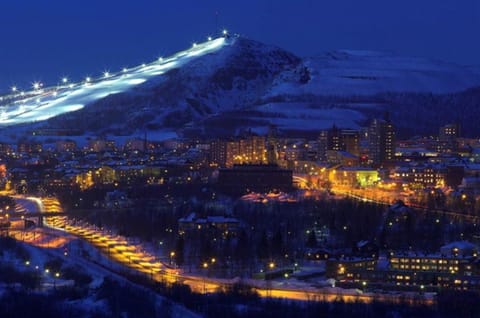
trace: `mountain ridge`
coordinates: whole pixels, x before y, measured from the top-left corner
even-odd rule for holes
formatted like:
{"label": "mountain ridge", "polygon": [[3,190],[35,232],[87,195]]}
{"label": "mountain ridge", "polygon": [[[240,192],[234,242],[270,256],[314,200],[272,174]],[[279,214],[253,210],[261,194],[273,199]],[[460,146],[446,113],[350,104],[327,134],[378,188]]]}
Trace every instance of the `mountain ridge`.
{"label": "mountain ridge", "polygon": [[[450,106],[457,97],[466,94],[465,90],[480,85],[480,74],[472,68],[421,58],[398,57],[391,54],[366,51],[342,50],[333,51],[311,58],[300,58],[280,48],[242,37],[229,37],[217,48],[204,51],[191,49],[174,54],[171,59],[188,57],[184,63],[169,68],[126,90],[101,97],[72,112],[66,112],[45,121],[35,123],[35,127],[62,128],[78,127],[83,130],[103,134],[122,134],[145,130],[168,130],[182,133],[195,127],[195,133],[207,136],[234,134],[244,128],[251,128],[262,133],[271,123],[283,130],[316,131],[330,127],[334,123],[338,126],[348,128],[360,128],[368,119],[390,111],[394,119],[411,121],[407,113],[418,109],[428,96],[434,96],[442,109],[437,109],[431,125],[427,123],[424,132],[431,132],[433,125],[441,125],[452,118]],[[476,94],[468,104],[476,114],[478,107]],[[412,124],[423,122],[421,118],[413,118]],[[401,105],[402,96],[408,100],[405,107]],[[400,129],[408,130],[405,124],[399,122]]]}

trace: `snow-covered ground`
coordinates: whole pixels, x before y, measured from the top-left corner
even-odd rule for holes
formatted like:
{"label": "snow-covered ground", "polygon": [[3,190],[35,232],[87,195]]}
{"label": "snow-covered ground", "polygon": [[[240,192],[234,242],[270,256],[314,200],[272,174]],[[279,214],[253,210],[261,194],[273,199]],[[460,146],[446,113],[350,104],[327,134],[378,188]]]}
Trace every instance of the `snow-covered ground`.
{"label": "snow-covered ground", "polygon": [[166,58],[160,58],[154,62],[123,70],[114,73],[106,72],[99,78],[87,78],[80,82],[70,83],[66,80],[62,85],[53,87],[43,87],[41,83],[36,83],[33,90],[27,92],[15,91],[11,95],[2,97],[0,101],[0,127],[18,124],[42,121],[61,114],[81,109],[86,105],[109,95],[124,92],[154,77],[159,76],[172,69],[180,66],[198,57],[218,50],[230,42],[224,37],[220,37],[200,44],[195,44],[191,48]]}
{"label": "snow-covered ground", "polygon": [[[118,273],[129,271],[127,267],[102,254],[98,249],[89,243],[61,229],[49,228],[35,228],[30,230],[16,229],[11,231],[10,235],[23,243],[24,248],[28,251],[29,259],[21,259],[10,253],[0,253],[0,262],[5,262],[25,271],[37,271],[42,274],[42,290],[47,292],[56,287],[70,285],[74,282],[63,278],[61,271],[55,274],[46,267],[48,261],[54,258],[61,259],[65,266],[79,266],[85,274],[89,275],[93,279],[89,286],[92,292],[87,296],[69,303],[68,304],[83,310],[109,312],[104,300],[98,300],[95,294],[95,289],[101,285],[105,277],[109,277],[130,288],[135,288],[149,291],[144,287],[132,283]],[[17,197],[15,199],[22,213],[43,211],[44,208],[40,199],[32,197],[26,198]],[[190,317],[195,318],[200,317],[179,304],[172,304],[172,317]],[[154,299],[157,305],[161,309],[164,303],[169,301],[160,295],[155,295]],[[0,285],[0,295],[3,289]]]}
{"label": "snow-covered ground", "polygon": [[480,72],[474,68],[423,58],[397,56],[393,54],[384,52],[359,51],[349,50],[339,50],[303,60],[310,73],[312,79],[306,84],[284,81],[279,82],[270,92],[271,96],[286,94],[301,95],[305,94],[326,95],[369,95],[381,92],[417,92],[444,93],[457,92],[480,84]]}

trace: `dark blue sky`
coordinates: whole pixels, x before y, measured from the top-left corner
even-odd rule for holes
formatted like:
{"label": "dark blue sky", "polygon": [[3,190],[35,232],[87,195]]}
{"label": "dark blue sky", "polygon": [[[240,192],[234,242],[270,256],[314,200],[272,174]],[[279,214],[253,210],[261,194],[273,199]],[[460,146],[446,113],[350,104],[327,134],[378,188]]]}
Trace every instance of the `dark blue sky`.
{"label": "dark blue sky", "polygon": [[257,40],[282,47],[301,56],[312,55],[325,51],[344,48],[392,51],[402,55],[423,56],[465,64],[480,64],[480,1],[476,0],[256,0],[219,1],[215,0],[127,0],[0,0],[0,91],[5,91],[12,83],[24,87],[37,80],[53,83],[64,75],[77,78],[144,62],[189,46],[195,41],[202,41],[208,34],[214,34],[218,11],[218,26]]}

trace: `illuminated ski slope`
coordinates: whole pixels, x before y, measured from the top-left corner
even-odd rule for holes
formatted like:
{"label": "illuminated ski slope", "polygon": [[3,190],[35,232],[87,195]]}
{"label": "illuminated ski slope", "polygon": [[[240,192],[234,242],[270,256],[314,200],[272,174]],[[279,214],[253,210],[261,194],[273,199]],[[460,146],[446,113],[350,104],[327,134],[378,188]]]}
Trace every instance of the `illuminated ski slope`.
{"label": "illuminated ski slope", "polygon": [[109,95],[126,91],[152,78],[163,74],[171,69],[178,67],[195,58],[218,50],[228,43],[227,37],[219,37],[200,44],[195,44],[189,49],[179,52],[172,56],[165,58],[160,58],[154,62],[123,70],[116,73],[105,72],[101,78],[87,78],[82,82],[70,83],[64,78],[62,86],[43,88],[40,83],[35,83],[32,91],[20,92],[14,87],[12,94],[0,98],[0,127],[44,120],[68,112],[78,110],[90,103]]}

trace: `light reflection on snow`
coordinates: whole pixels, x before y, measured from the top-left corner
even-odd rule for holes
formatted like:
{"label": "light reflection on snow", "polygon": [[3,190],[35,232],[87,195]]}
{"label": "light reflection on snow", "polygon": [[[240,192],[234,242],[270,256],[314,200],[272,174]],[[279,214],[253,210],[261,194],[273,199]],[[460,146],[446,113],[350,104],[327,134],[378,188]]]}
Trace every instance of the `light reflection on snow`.
{"label": "light reflection on snow", "polygon": [[0,127],[5,126],[43,120],[65,113],[81,109],[86,105],[109,95],[124,92],[135,86],[143,83],[153,77],[161,75],[170,70],[186,63],[195,57],[207,54],[215,51],[227,44],[226,38],[221,37],[213,40],[198,44],[194,47],[177,53],[170,57],[158,59],[151,63],[130,68],[125,68],[118,72],[104,72],[99,78],[87,77],[79,83],[72,83],[69,78],[65,83],[70,82],[66,85],[51,87],[43,87],[39,86],[30,91],[18,93],[17,89],[5,97],[14,99],[8,104],[0,106]]}

